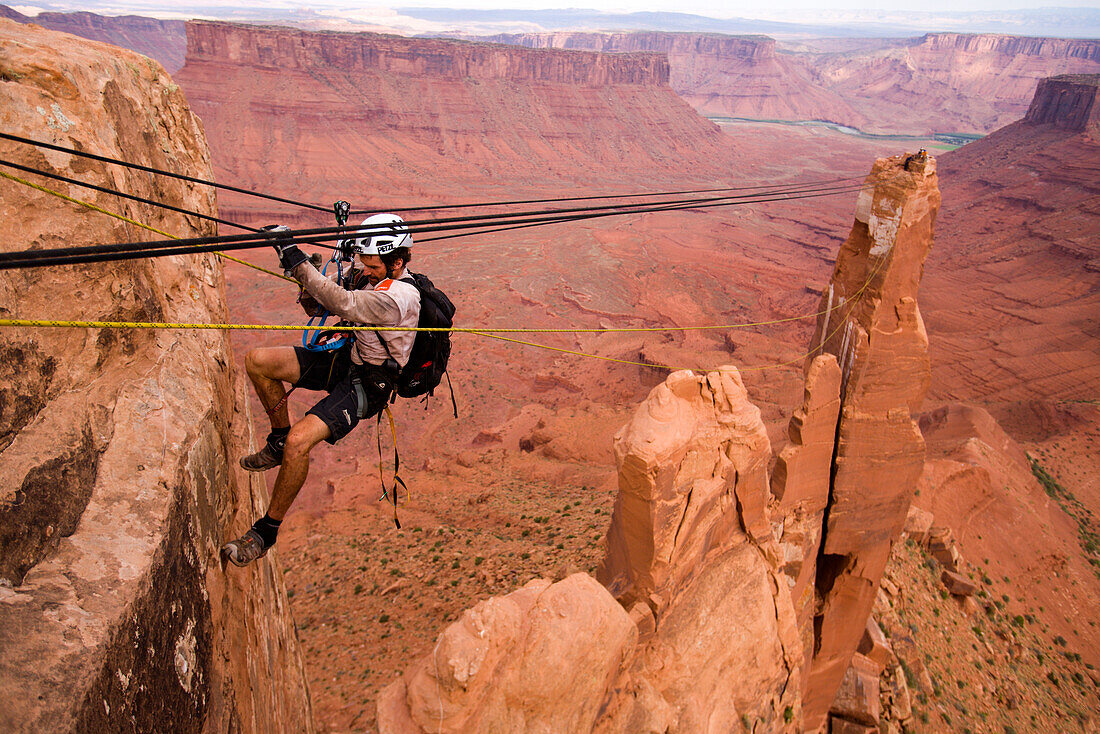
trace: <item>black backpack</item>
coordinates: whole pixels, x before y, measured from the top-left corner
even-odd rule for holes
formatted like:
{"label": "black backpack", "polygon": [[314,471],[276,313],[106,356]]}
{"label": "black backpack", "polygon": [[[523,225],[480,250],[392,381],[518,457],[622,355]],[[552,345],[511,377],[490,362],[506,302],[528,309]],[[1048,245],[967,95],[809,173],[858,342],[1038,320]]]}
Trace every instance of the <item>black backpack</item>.
{"label": "black backpack", "polygon": [[[433,394],[447,369],[451,348],[450,331],[418,331],[406,366],[401,370],[395,382],[397,395],[407,398]],[[437,288],[427,276],[417,273],[410,273],[402,280],[415,286],[420,294],[419,328],[452,328],[455,307],[446,294]],[[379,333],[379,337],[388,353],[388,348]]]}

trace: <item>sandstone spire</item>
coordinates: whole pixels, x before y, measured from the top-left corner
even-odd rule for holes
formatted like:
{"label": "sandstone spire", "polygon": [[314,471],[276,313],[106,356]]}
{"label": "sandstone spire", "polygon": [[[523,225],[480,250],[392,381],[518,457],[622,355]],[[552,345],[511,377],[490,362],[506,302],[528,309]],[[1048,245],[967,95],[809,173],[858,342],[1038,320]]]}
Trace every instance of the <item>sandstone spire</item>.
{"label": "sandstone spire", "polygon": [[888,555],[902,528],[924,460],[924,443],[914,418],[930,382],[927,337],[916,301],[924,261],[932,243],[933,227],[940,201],[934,159],[921,156],[899,156],[877,160],[858,201],[853,229],[839,254],[833,276],[823,294],[820,316],[812,348],[836,356],[841,370],[841,406],[830,496],[816,572],[816,590],[820,606],[814,617],[815,641],[804,704],[804,726],[808,732],[824,727],[830,705],[861,637]]}

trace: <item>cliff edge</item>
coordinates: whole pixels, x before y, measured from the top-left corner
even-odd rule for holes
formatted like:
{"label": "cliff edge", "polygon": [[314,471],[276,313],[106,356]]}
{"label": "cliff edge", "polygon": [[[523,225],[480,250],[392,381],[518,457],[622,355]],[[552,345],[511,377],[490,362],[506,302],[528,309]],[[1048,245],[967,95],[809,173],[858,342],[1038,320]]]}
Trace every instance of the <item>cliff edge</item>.
{"label": "cliff edge", "polygon": [[[217,560],[218,545],[265,500],[266,487],[237,469],[234,460],[249,440],[251,421],[226,334],[216,332],[6,328],[0,331],[0,652],[0,729],[7,731],[312,731],[313,722],[301,655],[277,559],[226,575]],[[26,137],[163,169],[210,177],[205,137],[180,90],[158,64],[136,54],[27,25],[0,20],[0,128]],[[7,271],[0,278],[0,313],[9,318],[204,322],[227,320],[221,265],[210,255]],[[126,222],[3,178],[0,221],[6,251],[145,240],[152,235]],[[209,189],[6,141],[0,150],[4,159],[209,214],[217,212]],[[67,195],[182,237],[213,234],[208,223],[73,186],[42,181]]]}

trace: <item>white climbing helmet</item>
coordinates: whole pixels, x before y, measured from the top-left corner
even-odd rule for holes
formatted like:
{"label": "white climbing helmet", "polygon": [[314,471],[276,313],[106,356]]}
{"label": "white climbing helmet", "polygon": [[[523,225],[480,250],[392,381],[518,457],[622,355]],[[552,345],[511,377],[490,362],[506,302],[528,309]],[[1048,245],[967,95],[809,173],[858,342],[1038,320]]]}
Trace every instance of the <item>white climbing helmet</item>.
{"label": "white climbing helmet", "polygon": [[350,248],[355,254],[370,255],[385,255],[400,247],[412,247],[412,238],[402,218],[394,214],[383,213],[370,216],[363,221],[360,226],[370,231],[364,236],[350,241]]}

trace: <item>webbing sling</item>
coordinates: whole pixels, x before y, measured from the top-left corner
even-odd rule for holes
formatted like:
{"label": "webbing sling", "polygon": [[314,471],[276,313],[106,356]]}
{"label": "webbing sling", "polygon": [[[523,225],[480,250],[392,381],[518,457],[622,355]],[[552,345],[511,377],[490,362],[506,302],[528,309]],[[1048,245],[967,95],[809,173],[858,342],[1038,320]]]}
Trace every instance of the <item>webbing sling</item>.
{"label": "webbing sling", "polygon": [[379,459],[379,476],[382,493],[378,501],[392,499],[394,514],[393,519],[397,529],[401,528],[397,511],[399,499],[398,494],[398,486],[404,489],[407,497],[409,492],[407,485],[399,475],[400,462],[397,441],[395,422],[388,405],[383,409],[388,418],[394,445],[394,483],[391,490],[387,491],[383,474],[382,450],[380,433],[382,413],[378,413],[376,435]]}

